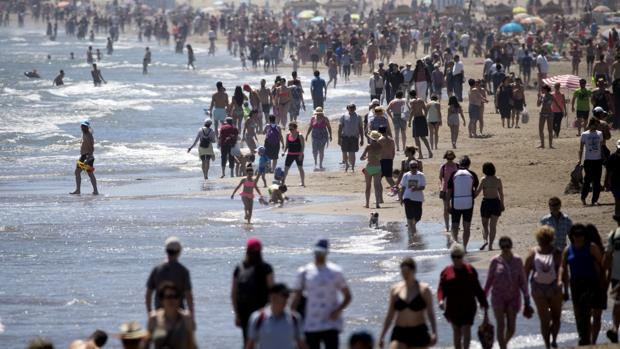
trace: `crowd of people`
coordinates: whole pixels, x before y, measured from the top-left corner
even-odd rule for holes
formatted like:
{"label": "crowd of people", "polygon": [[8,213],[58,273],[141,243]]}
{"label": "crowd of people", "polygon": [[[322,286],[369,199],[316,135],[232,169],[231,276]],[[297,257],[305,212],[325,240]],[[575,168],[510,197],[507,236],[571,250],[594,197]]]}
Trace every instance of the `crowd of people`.
{"label": "crowd of people", "polygon": [[[108,37],[106,53],[113,55],[113,42],[132,25],[139,39],[166,44],[172,34],[177,52],[188,52],[188,70],[198,60],[187,41],[193,35],[209,35],[209,54],[215,54],[217,36],[224,32],[229,54],[251,62],[253,69],[277,74],[284,62],[293,64],[291,78],[279,74],[271,84],[264,80],[236,85],[230,97],[224,84],[218,81],[205,120],[188,151],[197,146],[204,179],[208,181],[211,161],[221,157],[221,177],[242,177],[230,197],[241,196],[246,222],[251,223],[254,201],[283,205],[293,163],[297,166],[301,186],[305,186],[304,151],[310,142],[316,172],[324,171],[325,148],[336,138],[345,172],[356,170],[358,151],[363,164],[366,209],[374,190],[375,209],[384,204],[384,178],[392,195],[403,207],[410,242],[417,233],[416,224],[422,220],[425,190],[432,185],[440,188],[445,228],[451,235],[450,264],[441,272],[437,286],[416,279],[417,263],[406,257],[399,266],[403,280],[390,288],[388,311],[376,343],[368,332],[353,334],[349,348],[366,349],[389,342],[391,348],[431,347],[439,340],[434,299],[452,327],[454,348],[468,348],[477,308],[491,309],[496,321],[496,337],[500,348],[507,348],[516,331],[517,315],[538,316],[545,347],[557,347],[563,302],[571,298],[580,346],[598,342],[602,313],[607,307],[609,289],[613,298],[613,327],[605,332],[610,341],[617,344],[620,311],[620,228],[610,233],[606,246],[593,224],[573,224],[557,197],[549,199],[549,211],[534,234],[532,248],[524,259],[512,253],[513,242],[509,236],[497,237],[498,221],[506,208],[503,183],[493,162],[482,163],[482,179],[472,169],[472,158],[456,155],[461,122],[471,140],[484,137],[484,117],[492,112],[499,114],[503,127],[519,129],[535,112],[526,102],[528,90],[537,89],[540,148],[553,148],[571,104],[580,145],[578,161],[585,174],[581,192],[581,203],[597,205],[602,188],[610,190],[616,203],[614,219],[620,224],[620,140],[613,154],[607,146],[620,102],[620,59],[618,35],[614,29],[602,40],[596,23],[554,16],[543,30],[532,25],[523,36],[506,36],[497,30],[504,20],[468,21],[464,25],[423,5],[411,21],[387,21],[384,10],[373,10],[355,22],[350,15],[301,25],[290,11],[277,15],[267,9],[241,7],[219,18],[187,7],[149,17],[149,9],[111,4],[104,7],[56,7],[52,3],[11,1],[0,13],[1,25],[8,25],[14,12],[21,24],[25,13],[47,24],[46,36],[56,41],[59,22],[64,22],[66,35],[92,41],[101,30]],[[247,241],[245,259],[234,269],[231,298],[236,324],[242,331],[245,348],[337,348],[344,321],[343,312],[355,303],[342,268],[328,261],[329,240],[319,239],[313,247],[313,261],[300,268],[292,287],[276,281],[274,269],[262,259],[262,242],[254,238]],[[154,268],[147,282],[146,305],[148,320],[145,330],[136,322],[123,324],[119,336],[124,348],[196,348],[196,323],[190,273],[179,261],[181,243],[173,236],[164,244],[168,261]],[[356,104],[348,103],[334,130],[326,113],[328,88],[336,88],[338,77],[346,81],[370,72],[368,112],[361,116]],[[500,253],[491,259],[483,288],[475,268],[466,261],[476,198],[481,197],[480,214],[484,241],[480,249],[494,250],[496,239]],[[565,96],[561,84],[545,83],[554,60],[570,60],[577,75],[584,50],[588,73],[571,96]],[[94,170],[94,142],[90,121],[83,121],[80,157],[75,170],[76,188],[71,194],[81,194],[81,171],[87,172],[96,195],[98,191]],[[439,128],[448,124],[452,149],[446,150],[434,185],[427,180],[421,159],[435,157],[439,150]],[[87,339],[74,342],[71,348],[101,348],[108,337],[99,330]],[[95,63],[101,56],[90,47],[86,54],[95,86],[106,82]],[[482,75],[475,80],[462,62],[471,55],[483,60]],[[296,72],[310,63],[314,76],[305,90]],[[312,100],[312,117],[304,126],[299,114],[306,109],[305,100]],[[396,64],[398,48],[403,58],[413,55],[416,63]],[[142,61],[145,75],[152,58],[148,46]],[[48,348],[52,345],[38,338],[30,348]],[[399,168],[393,166],[400,151],[404,156]],[[62,86],[63,70],[53,83]],[[327,83],[320,73],[327,70]],[[408,142],[409,131],[415,146]],[[277,166],[282,156],[285,166]],[[268,186],[267,174],[274,179]]]}

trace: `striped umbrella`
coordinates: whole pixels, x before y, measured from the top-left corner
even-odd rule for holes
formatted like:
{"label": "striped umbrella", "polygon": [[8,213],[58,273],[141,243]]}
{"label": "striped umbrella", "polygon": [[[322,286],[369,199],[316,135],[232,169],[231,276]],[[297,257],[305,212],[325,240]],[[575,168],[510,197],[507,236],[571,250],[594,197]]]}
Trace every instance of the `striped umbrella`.
{"label": "striped umbrella", "polygon": [[579,82],[581,79],[580,77],[573,75],[559,75],[551,77],[542,80],[547,86],[553,86],[557,83],[560,83],[561,87],[566,89],[575,90],[580,88]]}

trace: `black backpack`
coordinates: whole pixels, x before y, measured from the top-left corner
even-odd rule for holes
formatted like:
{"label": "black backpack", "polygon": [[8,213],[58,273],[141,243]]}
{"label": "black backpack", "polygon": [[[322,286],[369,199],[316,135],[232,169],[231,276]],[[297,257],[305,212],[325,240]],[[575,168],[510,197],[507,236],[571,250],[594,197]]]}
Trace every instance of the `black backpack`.
{"label": "black backpack", "polygon": [[200,142],[199,146],[203,148],[209,148],[211,144],[211,140],[209,136],[210,136],[211,132],[212,132],[211,129],[207,129],[210,131],[207,133],[205,133],[205,128],[202,129],[202,134],[200,138]]}

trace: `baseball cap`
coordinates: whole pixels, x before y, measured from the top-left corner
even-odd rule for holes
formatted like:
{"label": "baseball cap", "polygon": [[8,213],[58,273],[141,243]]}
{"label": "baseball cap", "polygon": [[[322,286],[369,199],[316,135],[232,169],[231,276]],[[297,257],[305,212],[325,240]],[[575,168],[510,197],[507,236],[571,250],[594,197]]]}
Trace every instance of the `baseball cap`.
{"label": "baseball cap", "polygon": [[181,249],[181,244],[179,239],[175,236],[171,236],[166,239],[165,243],[165,247],[166,251],[175,252],[179,252]]}
{"label": "baseball cap", "polygon": [[226,89],[223,87],[223,83],[220,81],[219,80],[216,84],[216,87],[219,89]]}
{"label": "baseball cap", "polygon": [[261,251],[262,249],[262,244],[258,238],[256,238],[252,237],[247,240],[246,245],[248,251]]}
{"label": "baseball cap", "polygon": [[204,121],[204,124],[208,126],[212,125],[212,120],[210,118],[206,118]]}
{"label": "baseball cap", "polygon": [[83,126],[91,127],[90,126],[90,122],[88,120],[84,120],[79,123]]}
{"label": "baseball cap", "polygon": [[317,253],[327,254],[329,250],[329,241],[326,239],[320,239],[315,243],[314,248],[314,252]]}
{"label": "baseball cap", "polygon": [[602,107],[598,106],[593,109],[593,113],[606,113],[606,112]]}

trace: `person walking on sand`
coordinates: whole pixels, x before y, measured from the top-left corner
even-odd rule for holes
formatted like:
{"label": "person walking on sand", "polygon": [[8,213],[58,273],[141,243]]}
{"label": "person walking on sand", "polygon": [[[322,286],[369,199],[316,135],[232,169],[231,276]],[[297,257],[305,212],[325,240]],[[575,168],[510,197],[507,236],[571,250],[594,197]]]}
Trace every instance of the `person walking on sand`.
{"label": "person walking on sand", "polygon": [[[324,171],[323,162],[325,149],[332,140],[332,129],[329,120],[325,115],[322,107],[317,107],[311,119],[306,135],[305,139],[308,139],[309,135],[312,134],[312,150],[314,161],[314,171]],[[318,161],[318,168],[317,165],[317,159]]]}
{"label": "person walking on sand", "polygon": [[396,153],[395,148],[395,143],[393,139],[388,135],[385,127],[380,127],[378,131],[381,135],[378,142],[381,146],[381,158],[380,162],[381,166],[381,177],[386,179],[392,191],[393,195],[396,193],[397,185],[393,179],[393,164]]}
{"label": "person walking on sand", "polygon": [[246,178],[242,179],[231,195],[232,200],[237,192],[242,186],[243,188],[240,194],[244,207],[244,218],[247,222],[247,224],[251,224],[252,215],[253,211],[254,195],[255,190],[262,199],[262,195],[256,181],[253,176],[254,174],[252,167],[246,167]]}
{"label": "person walking on sand", "polygon": [[577,136],[581,136],[581,129],[583,128],[585,132],[587,126],[590,108],[590,100],[592,93],[586,86],[587,81],[584,79],[580,79],[579,84],[580,88],[574,91],[572,100],[571,101],[571,108],[572,112],[576,112],[576,122],[578,130],[577,132]]}
{"label": "person walking on sand", "polygon": [[79,195],[81,192],[81,172],[86,171],[93,187],[93,195],[98,195],[97,182],[94,174],[95,168],[93,167],[95,159],[94,156],[94,139],[91,127],[90,126],[90,122],[85,120],[81,122],[80,128],[81,126],[82,135],[80,151],[80,157],[76,166],[75,172],[76,188],[74,191],[69,194]]}
{"label": "person walking on sand", "polygon": [[388,115],[391,120],[394,127],[394,134],[396,147],[396,151],[399,152],[400,150],[399,144],[402,139],[402,149],[406,148],[406,141],[407,121],[409,117],[407,102],[404,98],[403,99],[404,95],[403,91],[397,91],[395,95],[395,99],[390,102],[386,109]]}
{"label": "person walking on sand", "polygon": [[282,131],[280,127],[276,122],[276,118],[274,115],[270,115],[268,119],[268,123],[265,127],[263,131],[265,135],[265,139],[264,143],[265,153],[266,157],[271,160],[271,167],[272,171],[276,169],[279,154],[280,150],[280,146],[284,149],[284,139],[282,135]]}
{"label": "person walking on sand", "polygon": [[[418,281],[416,277],[417,266],[413,258],[407,257],[400,263],[400,269],[403,280],[395,284],[390,288],[389,307],[384,322],[379,341],[379,348],[384,348],[384,338],[389,328],[394,324],[389,342],[391,348],[427,348],[434,345],[437,341],[437,328],[433,305],[433,295],[430,286],[426,283]],[[431,329],[430,333],[426,323],[430,323]]]}
{"label": "person walking on sand", "polygon": [[229,163],[230,172],[230,176],[234,177],[235,158],[231,152],[237,142],[239,135],[239,131],[235,126],[232,118],[229,117],[225,119],[225,122],[220,129],[219,136],[219,144],[221,155],[221,162],[222,176],[219,178],[224,178],[225,176],[226,164]]}
{"label": "person walking on sand", "polygon": [[272,266],[264,261],[262,255],[262,244],[260,240],[252,237],[247,240],[246,245],[245,259],[234,268],[230,297],[235,317],[235,325],[241,328],[243,335],[244,343],[248,343],[248,333],[252,330],[248,325],[251,315],[256,311],[264,307],[269,301],[268,291],[274,284],[274,274]]}
{"label": "person walking on sand", "polygon": [[554,229],[555,235],[553,240],[553,244],[556,249],[560,251],[563,251],[567,244],[566,242],[568,234],[573,224],[568,215],[561,211],[562,202],[558,197],[551,197],[548,202],[548,205],[550,213],[542,217],[540,221],[540,225],[543,226],[547,225]]}
{"label": "person walking on sand", "polygon": [[477,310],[476,299],[486,313],[488,304],[485,294],[480,284],[477,271],[472,265],[464,262],[465,250],[461,245],[454,243],[450,249],[450,253],[452,264],[444,269],[441,273],[437,292],[437,296],[439,303],[439,307],[444,313],[446,320],[451,324],[453,333],[453,345],[455,349],[468,349],[471,341],[471,330]]}
{"label": "person walking on sand", "polygon": [[504,124],[507,123],[507,127],[511,129],[511,124],[510,119],[512,115],[513,107],[512,108],[513,100],[513,89],[510,81],[510,77],[505,77],[502,82],[496,93],[495,104],[496,102],[495,109],[499,110],[503,129],[506,125]]}
{"label": "person walking on sand", "polygon": [[212,116],[214,123],[216,135],[218,134],[219,122],[224,123],[227,115],[226,109],[228,108],[229,103],[229,99],[225,89],[222,82],[218,81],[216,84],[216,92],[212,96],[210,105],[209,110],[209,114]]}
{"label": "person walking on sand", "polygon": [[251,109],[245,123],[243,125],[242,138],[245,142],[251,153],[254,154],[257,148],[257,145],[259,141],[257,135],[257,131],[259,128],[259,122],[258,109]]}
{"label": "person walking on sand", "polygon": [[459,162],[459,168],[450,178],[448,182],[448,196],[450,199],[452,222],[452,238],[456,243],[458,239],[461,217],[463,221],[463,229],[462,244],[466,251],[470,235],[470,229],[473,213],[474,202],[475,194],[479,184],[478,176],[469,169],[471,162],[468,156],[463,156]]}
{"label": "person walking on sand", "polygon": [[371,131],[369,135],[369,143],[362,154],[360,158],[361,161],[367,160],[367,164],[363,172],[365,176],[365,197],[366,201],[365,208],[369,208],[370,195],[371,189],[374,185],[376,208],[380,208],[379,204],[384,201],[382,199],[381,176],[381,163],[380,163],[382,152],[382,148],[378,141],[381,135],[378,131]]}
{"label": "person walking on sand", "polygon": [[441,106],[439,102],[437,94],[432,94],[430,100],[430,101],[427,105],[427,121],[429,125],[430,131],[430,141],[431,149],[438,150],[439,128],[442,125],[442,121]]}
{"label": "person walking on sand", "polygon": [[537,106],[541,108],[540,112],[539,125],[539,132],[540,144],[539,148],[545,149],[544,140],[544,132],[545,122],[547,125],[548,136],[549,144],[549,148],[554,149],[553,144],[553,119],[552,106],[554,102],[553,96],[551,94],[551,88],[545,84],[538,93],[537,102]]}
{"label": "person walking on sand", "polygon": [[314,261],[304,266],[298,270],[294,290],[294,297],[291,305],[291,309],[298,309],[302,296],[306,297],[303,326],[308,349],[320,349],[322,343],[325,349],[337,349],[339,345],[339,334],[342,330],[343,324],[343,312],[351,302],[352,296],[341,268],[337,265],[327,261],[329,249],[329,241],[325,239],[319,239],[314,246]]}
{"label": "person walking on sand", "polygon": [[483,164],[482,170],[485,175],[480,182],[480,186],[476,189],[475,197],[479,196],[482,192],[483,197],[480,209],[482,225],[483,225],[483,238],[484,242],[480,249],[483,250],[488,245],[489,251],[493,250],[493,244],[496,234],[498,220],[505,208],[504,201],[503,187],[501,179],[495,176],[496,170],[493,163],[488,162]]}
{"label": "person walking on sand", "polygon": [[448,184],[449,180],[452,176],[458,169],[458,165],[454,161],[456,157],[455,153],[451,150],[445,151],[444,158],[445,162],[440,166],[439,173],[439,184],[440,192],[439,196],[443,203],[444,212],[443,216],[446,229],[446,232],[450,232],[450,198],[448,194]]}
{"label": "person walking on sand", "polygon": [[469,96],[469,105],[468,110],[470,119],[468,128],[469,138],[477,138],[477,123],[480,119],[482,110],[483,103],[488,103],[488,101],[483,95],[479,87],[476,86],[476,81],[473,79],[469,79],[468,83],[470,87]]}
{"label": "person walking on sand", "polygon": [[299,314],[287,308],[288,301],[290,292],[285,284],[279,283],[269,289],[269,304],[263,308],[258,310],[253,313],[248,326],[249,338],[244,349],[253,349],[257,348],[266,349],[306,349],[305,336],[302,329],[302,321]]}
{"label": "person walking on sand", "polygon": [[513,101],[512,110],[511,123],[514,128],[520,128],[519,123],[521,114],[524,110],[526,106],[524,86],[523,86],[521,78],[516,78],[512,87],[512,103]]}
{"label": "person walking on sand", "polygon": [[96,64],[92,64],[91,76],[92,76],[94,86],[96,87],[100,87],[102,82],[107,85],[107,81],[102,77],[101,70],[98,69]]}
{"label": "person walking on sand", "polygon": [[566,106],[567,102],[564,95],[561,91],[561,86],[559,82],[554,85],[553,100],[551,110],[553,114],[553,129],[555,138],[559,138],[561,123],[562,119],[567,116],[566,111]]}
{"label": "person walking on sand", "polygon": [[286,179],[291,166],[295,161],[300,175],[300,184],[303,188],[305,185],[305,173],[303,168],[303,164],[305,145],[305,139],[299,132],[297,123],[292,121],[288,125],[289,133],[286,138],[284,150],[282,155],[286,154],[284,176],[282,180],[282,184],[285,184]]}
{"label": "person walking on sand", "polygon": [[561,262],[561,251],[556,249],[553,244],[555,233],[552,227],[546,226],[542,226],[536,230],[535,236],[538,245],[530,251],[524,265],[526,279],[530,279],[531,289],[531,295],[537,308],[537,312],[540,322],[540,329],[546,349],[557,347],[557,337],[560,329],[563,298],[562,295],[562,290],[559,286],[559,269]]}
{"label": "person walking on sand", "polygon": [[146,284],[146,292],[145,297],[147,314],[151,314],[154,309],[156,310],[162,308],[163,304],[162,296],[158,291],[165,282],[172,282],[178,291],[180,303],[176,307],[189,310],[192,315],[194,314],[194,303],[190,273],[184,265],[179,262],[179,258],[181,254],[182,248],[180,240],[176,236],[171,236],[165,240],[165,251],[167,256],[167,260],[152,269]]}
{"label": "person walking on sand", "polygon": [[187,68],[189,71],[190,67],[194,70],[196,69],[194,65],[194,63],[196,60],[192,46],[189,44],[186,45],[187,53],[187,57],[188,59]]}
{"label": "person walking on sand", "polygon": [[583,166],[585,174],[581,194],[581,201],[584,206],[586,205],[586,199],[590,191],[590,187],[592,187],[592,205],[597,205],[601,189],[601,181],[603,165],[603,158],[602,147],[604,143],[603,133],[598,130],[599,123],[596,118],[592,118],[588,124],[588,130],[582,133],[580,141],[579,157],[578,164],[582,163],[584,157]]}
{"label": "person walking on sand", "polygon": [[620,218],[620,140],[616,140],[616,151],[609,156],[605,164],[606,172],[604,183],[605,185],[605,190],[610,191],[614,198],[614,215],[619,216]]}
{"label": "person walking on sand", "polygon": [[463,128],[467,125],[464,116],[463,110],[456,97],[451,95],[448,102],[448,112],[447,123],[450,129],[451,139],[453,149],[457,148],[456,144],[458,139],[459,131],[459,114],[463,122]]}
{"label": "person walking on sand", "polygon": [[412,136],[414,137],[415,143],[420,153],[419,159],[423,159],[421,148],[420,137],[427,148],[429,158],[434,157],[427,138],[428,136],[428,127],[426,115],[427,115],[427,107],[425,101],[417,96],[417,92],[414,90],[410,90],[409,95],[410,99],[409,104],[410,115],[409,116],[408,124],[412,129]]}
{"label": "person walking on sand", "polygon": [[352,172],[355,171],[355,155],[358,150],[359,152],[359,147],[364,145],[364,135],[362,119],[356,112],[356,105],[352,103],[347,106],[347,113],[341,116],[338,128],[338,144],[340,145],[343,157],[343,161],[345,164],[345,172],[347,172],[350,166]]}
{"label": "person walking on sand", "polygon": [[208,174],[210,166],[210,162],[215,160],[215,155],[213,146],[216,142],[216,138],[215,133],[211,127],[212,123],[211,119],[206,119],[204,123],[204,127],[199,130],[197,135],[192,145],[187,149],[188,154],[196,144],[199,143],[198,151],[199,153],[199,157],[202,163],[202,170],[204,179],[208,181]]}
{"label": "person walking on sand", "polygon": [[491,294],[491,302],[496,320],[497,326],[497,340],[501,349],[508,349],[508,343],[516,331],[516,317],[521,308],[520,293],[523,295],[524,313],[531,311],[527,282],[522,259],[512,253],[513,242],[508,236],[504,236],[499,239],[499,245],[502,252],[491,260],[484,290],[486,295]]}
{"label": "person walking on sand", "polygon": [[258,95],[259,95],[262,112],[264,119],[266,125],[269,121],[269,117],[272,104],[272,100],[270,90],[266,86],[266,80],[261,78],[260,85],[261,85],[258,91]]}
{"label": "person walking on sand", "polygon": [[418,165],[417,161],[413,160],[409,162],[409,171],[403,177],[400,183],[399,200],[400,204],[405,207],[405,211],[409,236],[409,241],[411,244],[417,232],[416,225],[421,219],[422,215],[422,207],[424,200],[424,196],[423,192],[426,187],[426,180],[424,174],[418,170]]}

